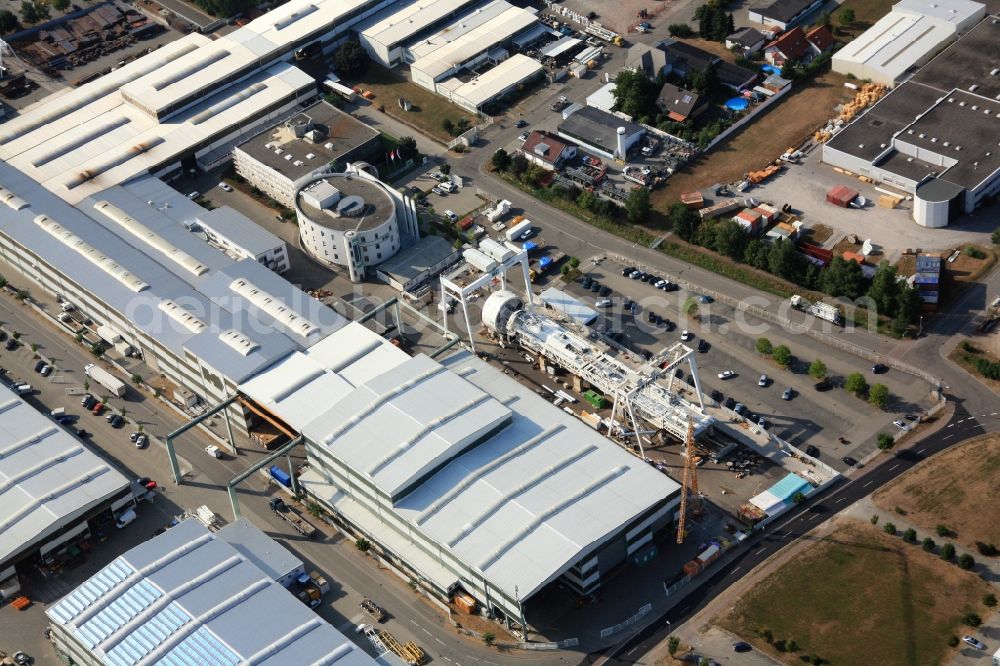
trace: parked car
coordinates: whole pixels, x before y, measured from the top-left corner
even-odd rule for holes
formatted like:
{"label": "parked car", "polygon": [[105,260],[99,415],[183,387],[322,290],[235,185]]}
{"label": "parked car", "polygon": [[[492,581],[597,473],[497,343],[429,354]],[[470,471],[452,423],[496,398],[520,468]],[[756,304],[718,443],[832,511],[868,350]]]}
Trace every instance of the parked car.
{"label": "parked car", "polygon": [[899,428],[904,430],[908,428],[908,424],[903,420],[901,419],[897,419],[893,421],[893,425],[894,425]]}
{"label": "parked car", "polygon": [[758,426],[763,429],[767,429],[768,425],[767,421],[764,417],[760,417],[758,420]]}
{"label": "parked car", "polygon": [[455,212],[451,210],[445,210],[443,215],[453,222],[457,222],[459,218]]}
{"label": "parked car", "polygon": [[142,449],[146,447],[148,443],[148,438],[145,434],[141,434],[135,439],[134,444],[137,449]]}
{"label": "parked car", "polygon": [[787,401],[792,399],[794,394],[793,389],[789,388],[786,388],[784,392],[782,394],[782,399]]}
{"label": "parked car", "polygon": [[699,301],[703,304],[709,304],[713,302],[714,300],[713,298],[707,295],[704,295],[700,296]]}
{"label": "parked car", "polygon": [[52,365],[45,364],[40,371],[40,374],[44,377],[48,377],[53,371]]}
{"label": "parked car", "polygon": [[845,456],[842,458],[842,462],[849,467],[853,467],[857,465],[858,461],[854,458],[850,456]]}
{"label": "parked car", "polygon": [[882,374],[888,371],[888,367],[886,365],[879,363],[872,366],[871,371],[874,374]]}
{"label": "parked car", "polygon": [[233,188],[229,184],[224,182],[220,182],[217,186],[227,192],[232,192]]}
{"label": "parked car", "polygon": [[45,367],[46,363],[46,362],[42,360],[38,360],[34,366],[34,370],[36,373],[40,373],[43,368]]}
{"label": "parked car", "polygon": [[200,193],[196,191],[194,191],[189,193],[188,192],[187,197],[192,200],[193,200],[197,199],[200,195]]}
{"label": "parked car", "polygon": [[621,273],[623,277],[628,277],[637,269],[635,269],[631,267],[626,267],[624,268],[623,268]]}
{"label": "parked car", "polygon": [[99,402],[96,402],[92,409],[92,414],[96,416],[100,416],[103,412],[105,407],[103,403]]}
{"label": "parked car", "polygon": [[711,390],[710,397],[717,402],[723,402],[724,396],[722,392],[718,390]]}
{"label": "parked car", "polygon": [[523,128],[527,126],[528,122],[522,118],[519,118],[515,123],[515,127],[518,128]]}
{"label": "parked car", "polygon": [[12,338],[8,338],[4,345],[6,350],[11,351],[15,349],[18,345],[17,339]]}
{"label": "parked car", "polygon": [[747,412],[747,408],[741,403],[737,403],[733,409],[736,413],[742,416]]}
{"label": "parked car", "polygon": [[683,341],[687,341],[693,338],[694,336],[687,330],[683,330],[681,334],[681,340]]}
{"label": "parked car", "polygon": [[445,190],[438,185],[437,185],[433,187],[431,191],[435,194],[439,195],[440,196],[444,196],[447,194]]}
{"label": "parked car", "polygon": [[717,374],[719,380],[726,380],[736,376],[735,372],[731,370],[726,370]]}
{"label": "parked car", "polygon": [[652,311],[651,310],[647,310],[647,321],[650,323],[655,323],[657,319],[657,315]]}
{"label": "parked car", "polygon": [[633,280],[639,280],[642,278],[643,274],[640,270],[632,270],[628,275],[629,278]]}
{"label": "parked car", "polygon": [[968,635],[962,636],[962,641],[974,648],[978,650],[986,650],[986,646],[981,642],[975,638]]}
{"label": "parked car", "polygon": [[523,143],[526,142],[527,138],[528,138],[530,133],[526,131],[519,136],[519,141]]}
{"label": "parked car", "polygon": [[612,292],[611,288],[605,285],[600,288],[599,293],[601,297],[605,297],[609,296]]}
{"label": "parked car", "polygon": [[222,457],[222,453],[218,446],[214,445],[210,445],[205,447],[205,452],[211,456],[218,459]]}
{"label": "parked car", "polygon": [[599,300],[595,303],[596,307],[601,308],[609,308],[612,306],[612,302],[609,298],[604,298]]}
{"label": "parked car", "polygon": [[697,351],[700,353],[705,353],[708,351],[709,347],[708,343],[704,340],[699,340],[697,347]]}
{"label": "parked car", "polygon": [[597,280],[593,281],[590,287],[590,291],[595,293],[599,292],[602,288],[602,286]]}
{"label": "parked car", "polygon": [[733,644],[733,648],[734,652],[740,653],[744,653],[752,651],[752,646],[748,643],[740,641]]}
{"label": "parked car", "polygon": [[758,382],[758,386],[760,387],[764,387],[768,386],[769,382],[769,378],[766,374],[762,374],[759,379]]}
{"label": "parked car", "polygon": [[820,455],[820,451],[816,446],[810,445],[806,447],[805,452],[809,457],[818,458]]}
{"label": "parked car", "polygon": [[123,427],[125,423],[125,418],[116,413],[110,421],[111,427],[115,428],[119,428]]}

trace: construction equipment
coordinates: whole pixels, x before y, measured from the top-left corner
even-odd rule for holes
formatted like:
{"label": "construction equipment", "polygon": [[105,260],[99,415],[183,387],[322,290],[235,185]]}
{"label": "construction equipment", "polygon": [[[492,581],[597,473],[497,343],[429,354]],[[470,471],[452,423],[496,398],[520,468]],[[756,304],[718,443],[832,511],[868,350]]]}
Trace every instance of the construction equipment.
{"label": "construction equipment", "polygon": [[377,622],[381,622],[385,616],[385,611],[373,601],[365,597],[360,603],[361,609]]}
{"label": "construction equipment", "polygon": [[678,522],[677,543],[682,544],[686,535],[686,517],[688,506],[688,497],[691,493],[691,515],[701,515],[701,500],[698,489],[696,466],[696,457],[694,453],[694,431],[693,422],[689,419],[684,453],[685,459],[682,480],[682,491]]}
{"label": "construction equipment", "polygon": [[411,641],[401,645],[389,632],[381,631],[378,636],[382,643],[391,651],[402,659],[411,666],[419,666],[425,663],[426,659],[426,655],[421,648]]}

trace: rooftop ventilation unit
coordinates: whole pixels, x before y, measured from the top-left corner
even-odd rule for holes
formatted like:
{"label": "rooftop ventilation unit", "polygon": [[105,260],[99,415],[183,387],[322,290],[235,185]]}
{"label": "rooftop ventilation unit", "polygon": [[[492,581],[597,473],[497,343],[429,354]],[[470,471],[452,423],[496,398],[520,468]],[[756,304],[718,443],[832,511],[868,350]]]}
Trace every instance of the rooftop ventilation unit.
{"label": "rooftop ventilation unit", "polygon": [[314,153],[307,153],[306,158],[308,160],[314,159],[316,157]]}
{"label": "rooftop ventilation unit", "polygon": [[342,198],[338,203],[336,207],[337,214],[344,217],[358,217],[363,213],[365,205],[364,199],[359,196],[353,195]]}

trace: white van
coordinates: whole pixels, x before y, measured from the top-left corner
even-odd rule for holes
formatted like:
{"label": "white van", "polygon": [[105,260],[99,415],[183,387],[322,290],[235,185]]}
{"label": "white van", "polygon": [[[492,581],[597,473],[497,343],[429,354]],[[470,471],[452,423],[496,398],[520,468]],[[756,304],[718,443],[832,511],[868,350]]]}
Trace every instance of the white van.
{"label": "white van", "polygon": [[33,392],[33,387],[29,384],[20,384],[22,385],[17,385],[14,389],[18,395],[24,395],[29,394]]}
{"label": "white van", "polygon": [[129,508],[118,516],[116,523],[117,528],[121,529],[134,522],[137,516],[133,508]]}
{"label": "white van", "polygon": [[606,298],[596,301],[596,307],[603,308],[608,308],[612,306],[612,301]]}

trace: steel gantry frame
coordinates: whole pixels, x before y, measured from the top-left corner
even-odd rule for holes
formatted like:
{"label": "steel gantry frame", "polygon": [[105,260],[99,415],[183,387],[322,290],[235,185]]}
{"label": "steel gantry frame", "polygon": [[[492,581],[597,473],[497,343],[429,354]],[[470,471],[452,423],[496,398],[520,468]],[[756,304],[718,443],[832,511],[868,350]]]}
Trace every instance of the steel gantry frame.
{"label": "steel gantry frame", "polygon": [[200,424],[220,411],[223,411],[229,440],[229,446],[235,452],[235,440],[233,435],[230,417],[228,411],[228,407],[238,400],[238,396],[234,394],[222,402],[194,418],[187,423],[177,428],[167,435],[165,443],[174,484],[180,485],[182,477],[175,449],[174,440],[181,435]]}
{"label": "steel gantry frame", "polygon": [[274,452],[255,463],[232,479],[226,485],[234,516],[234,520],[238,520],[241,516],[238,498],[236,491],[236,486],[253,474],[280,457],[285,456],[288,465],[292,491],[295,496],[300,496],[300,489],[291,459],[290,452],[298,445],[304,443],[304,438],[301,434]]}

